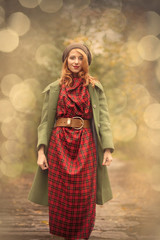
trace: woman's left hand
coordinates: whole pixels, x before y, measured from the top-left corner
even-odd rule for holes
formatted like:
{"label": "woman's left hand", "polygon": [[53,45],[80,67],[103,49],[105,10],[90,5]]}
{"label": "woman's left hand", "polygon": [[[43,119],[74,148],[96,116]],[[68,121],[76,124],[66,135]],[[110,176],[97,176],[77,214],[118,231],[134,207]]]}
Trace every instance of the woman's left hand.
{"label": "woman's left hand", "polygon": [[104,153],[103,161],[102,165],[110,166],[110,165],[112,161],[113,160],[112,155],[109,149],[106,149]]}

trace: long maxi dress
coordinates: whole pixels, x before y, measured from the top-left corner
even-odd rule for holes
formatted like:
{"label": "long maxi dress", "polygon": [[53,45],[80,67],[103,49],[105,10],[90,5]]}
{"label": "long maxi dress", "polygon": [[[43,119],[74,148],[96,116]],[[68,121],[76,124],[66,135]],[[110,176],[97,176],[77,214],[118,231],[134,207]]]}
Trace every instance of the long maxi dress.
{"label": "long maxi dress", "polygon": [[[78,239],[88,239],[94,227],[96,212],[96,173],[97,169],[96,148],[91,128],[83,128],[79,130],[69,127],[63,127],[59,126],[53,128],[49,144],[47,157],[49,166],[48,171],[48,191],[49,213],[49,221],[50,233],[56,235],[64,237],[71,240]],[[83,82],[81,78],[73,78],[73,84],[71,87],[62,85],[60,91],[57,107],[56,118],[80,116],[84,119],[92,119],[93,115],[88,88],[87,86],[83,86]]]}

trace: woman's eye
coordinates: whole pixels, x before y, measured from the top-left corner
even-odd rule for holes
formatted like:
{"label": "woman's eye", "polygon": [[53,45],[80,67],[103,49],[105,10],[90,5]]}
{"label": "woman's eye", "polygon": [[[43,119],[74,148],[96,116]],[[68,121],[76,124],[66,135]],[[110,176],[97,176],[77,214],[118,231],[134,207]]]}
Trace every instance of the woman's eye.
{"label": "woman's eye", "polygon": [[[69,57],[71,60],[73,60],[77,57],[74,56]],[[82,61],[83,59],[83,57],[79,57],[78,59]]]}

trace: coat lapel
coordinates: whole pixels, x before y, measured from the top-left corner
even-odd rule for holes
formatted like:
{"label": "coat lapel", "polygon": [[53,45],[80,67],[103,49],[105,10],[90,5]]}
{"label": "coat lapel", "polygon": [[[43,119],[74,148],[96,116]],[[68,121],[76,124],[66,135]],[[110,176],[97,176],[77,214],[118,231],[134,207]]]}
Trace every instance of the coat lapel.
{"label": "coat lapel", "polygon": [[94,118],[96,121],[99,121],[98,117],[99,115],[99,99],[97,94],[95,88],[92,87],[90,83],[88,87],[88,88],[91,100],[91,103],[93,112]]}
{"label": "coat lapel", "polygon": [[58,99],[59,94],[60,90],[60,86],[58,85],[54,86],[50,86],[49,104],[48,107],[48,132],[49,134],[48,139],[50,139],[50,136],[52,132],[52,128],[53,129],[56,118],[55,115],[56,117],[56,111]]}
{"label": "coat lapel", "polygon": [[92,87],[90,83],[88,87],[88,88],[90,96],[92,109],[93,115],[94,123],[98,138],[99,138],[99,142],[100,141],[99,130],[98,126],[99,120],[99,98],[97,93],[95,89],[95,88]]}

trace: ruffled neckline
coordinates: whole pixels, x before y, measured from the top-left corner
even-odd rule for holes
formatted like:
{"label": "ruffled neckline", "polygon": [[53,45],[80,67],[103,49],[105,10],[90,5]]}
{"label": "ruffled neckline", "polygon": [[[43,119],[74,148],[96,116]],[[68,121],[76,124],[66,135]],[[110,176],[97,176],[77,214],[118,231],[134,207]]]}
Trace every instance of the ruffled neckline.
{"label": "ruffled neckline", "polygon": [[82,78],[75,77],[71,80],[73,80],[72,84],[73,85],[69,87],[68,85],[66,88],[68,91],[73,90],[80,86],[81,84],[82,86],[83,80],[82,82]]}

